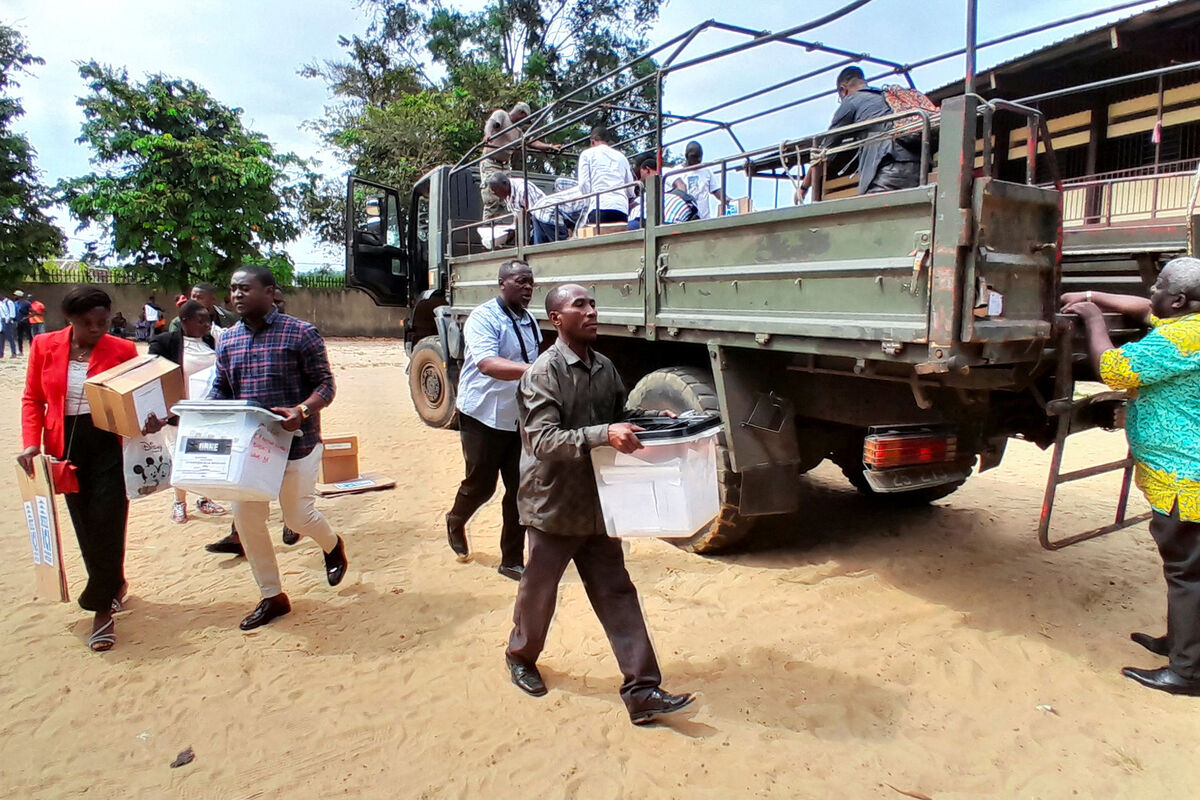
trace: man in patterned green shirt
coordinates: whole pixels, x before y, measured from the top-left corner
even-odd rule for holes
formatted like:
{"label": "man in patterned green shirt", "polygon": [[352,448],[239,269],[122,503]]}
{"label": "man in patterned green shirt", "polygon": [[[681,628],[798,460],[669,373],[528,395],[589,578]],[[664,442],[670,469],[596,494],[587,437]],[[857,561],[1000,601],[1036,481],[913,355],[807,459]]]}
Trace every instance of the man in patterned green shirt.
{"label": "man in patterned green shirt", "polygon": [[[1155,654],[1169,656],[1169,666],[1156,669],[1123,668],[1123,674],[1148,687],[1176,694],[1200,696],[1200,259],[1184,257],[1173,260],[1163,267],[1148,300],[1104,293],[1071,293],[1063,296],[1064,311],[1078,314],[1085,322],[1090,355],[1100,377],[1110,388],[1131,392],[1126,429],[1135,464],[1135,480],[1154,510],[1150,530],[1162,557],[1168,592],[1167,634],[1161,638],[1135,632],[1130,638]],[[1115,349],[1102,316],[1106,310],[1148,323],[1150,330],[1144,338]]]}

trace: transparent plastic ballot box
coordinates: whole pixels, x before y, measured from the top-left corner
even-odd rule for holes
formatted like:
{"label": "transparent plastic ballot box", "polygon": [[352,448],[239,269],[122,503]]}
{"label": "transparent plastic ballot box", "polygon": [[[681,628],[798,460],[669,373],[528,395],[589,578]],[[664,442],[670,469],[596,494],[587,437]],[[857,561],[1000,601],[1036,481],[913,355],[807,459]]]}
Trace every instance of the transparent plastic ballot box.
{"label": "transparent plastic ballot box", "polygon": [[643,447],[631,454],[624,454],[608,446],[593,448],[591,457],[607,534],[611,537],[656,537],[669,538],[690,537],[717,517],[720,505],[717,477],[716,444],[721,428],[720,417],[708,415],[686,415],[675,419],[668,417],[641,417],[626,420],[647,430],[636,434]]}
{"label": "transparent plastic ballot box", "polygon": [[180,417],[171,475],[172,486],[216,499],[235,501],[270,501],[278,497],[292,442],[296,434],[281,428],[281,417],[248,401],[236,400],[195,400],[177,403],[171,410]]}

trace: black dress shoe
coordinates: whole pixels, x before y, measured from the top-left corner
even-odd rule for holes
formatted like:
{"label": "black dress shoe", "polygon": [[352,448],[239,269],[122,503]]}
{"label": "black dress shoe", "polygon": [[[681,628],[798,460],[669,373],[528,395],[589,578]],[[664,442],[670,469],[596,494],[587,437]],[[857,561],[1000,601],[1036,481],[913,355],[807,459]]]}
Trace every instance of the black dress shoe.
{"label": "black dress shoe", "polygon": [[285,525],[282,532],[282,540],[285,545],[291,546],[296,544],[300,539],[300,535]]}
{"label": "black dress shoe", "polygon": [[238,533],[231,528],[231,532],[224,538],[216,542],[206,545],[205,549],[209,552],[221,554],[231,554],[237,556],[244,556],[245,554]]}
{"label": "black dress shoe", "polygon": [[523,565],[502,565],[498,569],[499,574],[519,582],[522,578],[525,569]]}
{"label": "black dress shoe", "polygon": [[529,695],[536,697],[544,696],[548,690],[536,666],[521,664],[506,656],[506,662],[509,667],[512,683]]}
{"label": "black dress shoe", "polygon": [[1158,637],[1154,637],[1142,632],[1135,632],[1130,634],[1130,639],[1147,650],[1154,654],[1165,657],[1169,655],[1169,649],[1166,636]]}
{"label": "black dress shoe", "polygon": [[465,524],[453,521],[449,514],[446,518],[447,530],[447,535],[449,546],[456,555],[459,561],[464,561],[468,559],[470,552],[465,530]]}
{"label": "black dress shoe", "polygon": [[645,698],[629,709],[631,721],[636,725],[645,725],[660,716],[677,712],[692,704],[696,698],[695,694],[689,693],[676,695],[666,692],[660,688],[656,688]]}
{"label": "black dress shoe", "polygon": [[1177,695],[1200,696],[1200,680],[1189,680],[1172,671],[1168,666],[1156,669],[1142,669],[1130,667],[1122,668],[1122,674],[1149,688],[1155,689]]}
{"label": "black dress shoe", "polygon": [[245,632],[267,624],[276,618],[291,612],[291,606],[286,594],[282,593],[270,598],[264,598],[250,615],[242,620],[239,627]]}
{"label": "black dress shoe", "polygon": [[338,537],[337,544],[332,551],[324,555],[327,579],[330,586],[337,586],[345,576],[348,566],[348,562],[344,550],[344,543],[341,537]]}

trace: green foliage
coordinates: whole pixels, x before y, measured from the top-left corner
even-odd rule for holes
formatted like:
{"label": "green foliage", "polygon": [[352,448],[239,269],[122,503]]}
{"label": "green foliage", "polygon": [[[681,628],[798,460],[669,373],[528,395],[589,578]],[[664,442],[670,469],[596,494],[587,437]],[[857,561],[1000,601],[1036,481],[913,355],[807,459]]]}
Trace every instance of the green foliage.
{"label": "green foliage", "polygon": [[182,290],[199,280],[222,284],[240,263],[266,264],[283,279],[291,279],[292,263],[281,247],[300,233],[296,216],[307,165],[292,153],[278,153],[262,134],[243,128],[240,109],[225,107],[194,82],[155,75],[140,84],[131,83],[126,72],[91,62],[79,66],[80,75],[88,82],[89,93],[79,100],[85,119],[79,141],[92,147],[100,171],[60,182],[56,190],[83,227],[94,224],[103,228],[116,256],[136,263],[164,285],[178,285]]}
{"label": "green foliage", "polygon": [[12,130],[12,123],[25,112],[19,100],[8,95],[10,88],[18,86],[15,76],[45,62],[27,52],[23,38],[17,30],[0,24],[0,281],[7,285],[24,276],[32,273],[44,260],[61,254],[65,241],[62,233],[46,214],[46,209],[53,203],[49,193],[40,183],[38,171],[34,165],[35,151],[25,136]]}
{"label": "green foliage", "polygon": [[[421,175],[441,163],[455,163],[481,141],[484,122],[493,109],[525,101],[537,108],[582,86],[636,55],[646,46],[644,35],[658,15],[662,0],[493,0],[480,11],[462,11],[437,0],[362,0],[374,19],[364,37],[339,38],[347,59],[304,66],[301,75],[325,80],[337,101],[314,126],[357,176],[407,190]],[[304,221],[324,242],[341,243],[344,185],[330,181],[309,183],[304,198]],[[629,74],[615,78],[579,99],[587,100],[655,70],[648,61]],[[565,143],[583,135],[592,124],[625,119],[624,112],[581,121],[577,127],[552,138]],[[653,81],[623,97],[622,105],[648,109],[654,97]],[[529,167],[552,172],[574,170],[574,158],[540,158]],[[621,132],[649,133],[649,124],[633,125]],[[434,66],[444,77],[436,81],[428,76]]]}

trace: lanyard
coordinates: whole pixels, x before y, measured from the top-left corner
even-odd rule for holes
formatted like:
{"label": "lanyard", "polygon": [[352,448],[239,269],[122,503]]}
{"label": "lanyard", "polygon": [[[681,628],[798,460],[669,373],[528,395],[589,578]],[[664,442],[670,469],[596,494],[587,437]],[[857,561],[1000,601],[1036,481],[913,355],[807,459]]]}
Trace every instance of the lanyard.
{"label": "lanyard", "polygon": [[[512,325],[518,341],[524,363],[531,364],[532,360],[529,356],[524,337],[518,320],[516,316],[500,298],[497,298],[497,303]],[[535,332],[535,338],[540,342],[540,335]],[[531,315],[529,320],[536,326],[533,322]]]}

